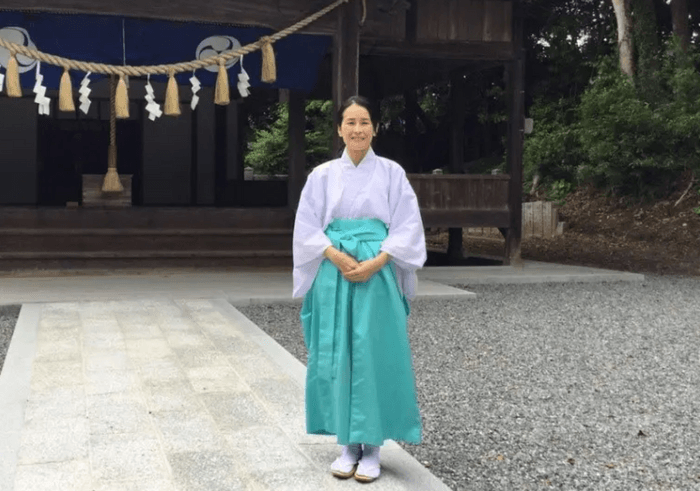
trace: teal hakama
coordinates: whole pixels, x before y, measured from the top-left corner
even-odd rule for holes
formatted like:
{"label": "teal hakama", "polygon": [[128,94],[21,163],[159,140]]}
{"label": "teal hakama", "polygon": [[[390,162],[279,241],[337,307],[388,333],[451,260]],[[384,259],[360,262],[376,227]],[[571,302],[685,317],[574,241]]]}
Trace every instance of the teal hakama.
{"label": "teal hakama", "polygon": [[[421,442],[421,421],[415,393],[415,382],[407,330],[409,304],[397,285],[396,271],[391,261],[365,283],[348,282],[330,260],[323,260],[312,286],[305,296],[301,316],[308,356],[306,386],[306,412],[307,432],[313,434],[336,435],[340,445],[359,443],[381,446],[386,438],[416,444]],[[388,233],[387,226],[379,219],[334,219],[324,232],[336,248],[362,261],[373,258],[379,254],[381,245]]]}

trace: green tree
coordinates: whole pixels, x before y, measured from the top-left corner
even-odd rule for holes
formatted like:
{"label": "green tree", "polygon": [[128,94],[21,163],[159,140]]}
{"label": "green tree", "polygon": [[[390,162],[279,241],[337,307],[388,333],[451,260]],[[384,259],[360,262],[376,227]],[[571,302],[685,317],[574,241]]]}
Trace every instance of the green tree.
{"label": "green tree", "polygon": [[[288,126],[289,120],[288,103],[278,103],[272,108],[273,120],[272,124],[254,129],[247,152],[244,158],[246,165],[254,168],[256,173],[268,175],[277,174],[286,174],[288,170],[289,142],[288,137]],[[309,100],[305,107],[306,124],[305,131],[306,153],[306,169],[310,169],[328,159],[331,150],[332,138],[332,101]]]}

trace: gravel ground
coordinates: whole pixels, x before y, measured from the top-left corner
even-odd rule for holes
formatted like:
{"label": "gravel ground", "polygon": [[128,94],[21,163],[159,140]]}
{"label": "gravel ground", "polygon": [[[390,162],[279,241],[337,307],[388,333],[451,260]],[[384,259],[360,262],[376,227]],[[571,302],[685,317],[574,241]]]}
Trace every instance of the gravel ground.
{"label": "gravel ground", "polygon": [[[454,490],[681,490],[700,489],[700,424],[696,417],[700,409],[700,278],[650,277],[644,283],[508,285],[464,286],[479,295],[476,299],[453,301],[420,301],[413,304],[409,325],[421,409],[424,420],[424,443],[404,447]],[[306,356],[298,320],[299,306],[250,306],[239,309],[301,361]]]}
{"label": "gravel ground", "polygon": [[0,372],[1,372],[9,345],[13,334],[15,325],[20,311],[20,306],[0,306]]}

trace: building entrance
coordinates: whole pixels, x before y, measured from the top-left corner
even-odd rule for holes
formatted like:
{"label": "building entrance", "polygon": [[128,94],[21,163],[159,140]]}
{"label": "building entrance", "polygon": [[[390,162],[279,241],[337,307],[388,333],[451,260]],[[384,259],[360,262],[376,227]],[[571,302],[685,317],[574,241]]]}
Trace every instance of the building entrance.
{"label": "building entrance", "polygon": [[[64,119],[40,117],[38,121],[38,186],[37,205],[42,206],[64,206],[71,201],[82,204],[83,184],[83,174],[95,174],[104,175],[107,170],[107,164],[109,141],[109,121],[100,119]],[[140,120],[117,121],[118,170],[120,174],[132,174],[132,204],[137,205],[141,203],[142,135]]]}

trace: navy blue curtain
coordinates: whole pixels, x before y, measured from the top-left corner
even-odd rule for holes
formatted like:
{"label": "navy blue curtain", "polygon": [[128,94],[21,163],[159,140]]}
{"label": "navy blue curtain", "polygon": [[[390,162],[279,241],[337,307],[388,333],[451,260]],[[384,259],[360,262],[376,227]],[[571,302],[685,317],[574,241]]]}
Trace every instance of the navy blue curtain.
{"label": "navy blue curtain", "polygon": [[[32,44],[40,51],[72,59],[110,64],[148,65],[169,64],[197,59],[198,48],[211,48],[222,50],[236,42],[243,46],[272,33],[269,29],[261,28],[223,26],[203,23],[121,18],[110,16],[12,12],[3,10],[0,14],[0,36],[25,45]],[[309,92],[314,88],[320,64],[331,43],[330,36],[294,34],[274,44],[277,67],[277,81],[273,84],[264,84],[261,80],[261,54],[259,50],[244,57],[243,65],[250,78],[251,87],[262,86],[291,89]],[[41,69],[47,88],[58,88],[63,68],[42,63]],[[33,87],[35,82],[35,63],[20,56],[21,82],[24,87]],[[204,87],[215,85],[216,72],[202,69],[195,72]],[[229,78],[231,85],[235,86],[240,68],[239,62],[229,67]],[[191,73],[177,75],[178,84],[188,84]],[[5,64],[9,53],[0,47],[0,64]],[[79,84],[83,74],[72,72],[74,84]],[[153,80],[165,80],[166,76],[152,76]],[[98,74],[93,74],[92,80],[99,78]],[[210,49],[205,54],[215,54]],[[209,41],[218,36],[214,43]]]}

